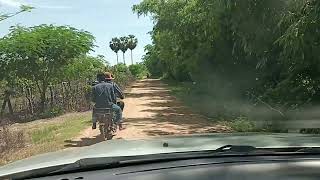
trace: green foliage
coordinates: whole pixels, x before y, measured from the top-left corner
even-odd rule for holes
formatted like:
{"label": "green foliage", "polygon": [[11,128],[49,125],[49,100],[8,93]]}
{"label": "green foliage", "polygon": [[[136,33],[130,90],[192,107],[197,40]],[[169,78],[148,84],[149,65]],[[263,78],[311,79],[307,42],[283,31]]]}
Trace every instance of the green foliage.
{"label": "green foliage", "polygon": [[115,54],[116,52],[117,54],[120,49],[120,39],[118,38],[112,38],[112,39],[109,44],[109,46],[113,52],[114,50]]}
{"label": "green foliage", "polygon": [[125,54],[128,49],[132,50],[131,51],[131,62],[133,65],[133,60],[132,51],[136,48],[138,43],[138,39],[133,35],[128,35],[130,36],[125,36],[118,38],[117,37],[113,38],[112,39],[109,43],[109,45],[110,49],[116,53],[117,57],[117,64],[119,64],[118,59],[118,52],[120,49],[123,53],[123,63],[126,64],[125,59]]}
{"label": "green foliage", "polygon": [[129,38],[126,36],[122,36],[124,37],[120,37],[120,49],[124,54],[128,49],[129,47],[128,46]]}
{"label": "green foliage", "polygon": [[254,132],[256,129],[254,123],[247,118],[245,117],[240,117],[236,118],[236,119],[232,121],[227,123],[234,131],[239,132]]}
{"label": "green foliage", "polygon": [[29,28],[19,27],[12,28],[10,33],[0,41],[1,51],[1,62],[5,63],[7,62],[12,71],[16,70],[17,76],[37,81],[49,81],[53,78],[60,72],[64,66],[71,62],[72,59],[84,54],[85,54],[91,50],[93,46],[94,37],[90,33],[65,26],[41,25]]}
{"label": "green foliage", "polygon": [[46,97],[46,91],[50,83],[53,83],[56,79],[63,71],[66,66],[71,63],[76,58],[89,52],[94,47],[94,37],[88,32],[65,26],[44,25],[40,25],[29,28],[18,26],[12,28],[9,34],[4,37],[0,40],[0,72],[5,72],[0,76],[5,80],[12,81],[16,78],[13,77],[23,78],[37,83],[40,91],[42,104],[41,108],[44,109]]}
{"label": "green foliage", "polygon": [[94,79],[97,73],[103,71],[105,66],[104,64],[104,60],[100,58],[96,57],[88,56],[84,55],[75,59],[71,63],[64,67],[63,73],[60,75],[64,76],[60,79],[71,80],[90,79]]}
{"label": "green foliage", "polygon": [[138,43],[138,39],[133,35],[129,35],[128,38],[128,48],[131,50],[135,49]]}
{"label": "green foliage", "polygon": [[132,66],[134,64],[133,59],[132,51],[137,47],[138,43],[138,39],[133,35],[129,35],[128,38],[128,47],[131,51],[131,62]]}
{"label": "green foliage", "polygon": [[112,72],[114,76],[116,82],[123,88],[124,88],[130,84],[134,81],[134,77],[131,73],[128,67],[124,64],[120,64],[122,63],[115,65],[109,69],[108,70]]}
{"label": "green foliage", "polygon": [[134,64],[129,66],[129,69],[131,73],[135,78],[140,79],[147,78],[145,77],[149,76],[149,73],[147,67],[142,63],[138,63],[140,64]]}
{"label": "green foliage", "polygon": [[43,112],[42,112],[36,116],[39,118],[42,119],[48,118],[52,118],[63,114],[64,112],[63,108],[61,107],[59,107],[55,106],[57,107],[52,107],[47,109]]}
{"label": "green foliage", "polygon": [[161,77],[165,71],[162,61],[159,60],[158,55],[156,51],[155,46],[151,45],[147,45],[145,48],[145,50],[146,54],[142,57],[144,63],[151,75],[152,76],[157,77]]}
{"label": "green foliage", "polygon": [[120,49],[121,42],[119,38],[112,38],[112,39],[109,43],[109,45],[110,49],[116,53],[117,57],[117,64],[119,63],[118,60],[118,53]]}
{"label": "green foliage", "polygon": [[9,34],[0,39],[0,97],[2,105],[1,114],[7,115],[6,111],[10,112],[11,117],[16,117],[15,120],[20,121],[31,120],[37,118],[49,118],[60,115],[67,111],[81,111],[90,109],[91,98],[90,96],[91,88],[91,82],[95,79],[98,72],[112,71],[115,74],[117,83],[123,88],[130,84],[134,79],[127,67],[122,64],[112,67],[110,67],[109,63],[102,54],[95,57],[86,54],[94,47],[94,38],[89,32],[76,29],[68,26],[40,25],[39,26],[27,27],[16,26],[11,28]]}
{"label": "green foliage", "polygon": [[114,65],[112,68],[113,73],[116,74],[124,73],[128,71],[128,67],[124,64],[120,63],[121,64]]}
{"label": "green foliage", "polygon": [[120,37],[120,49],[123,53],[123,63],[126,64],[125,58],[125,54],[129,47],[128,45],[129,39],[127,36],[122,36],[124,37]]}
{"label": "green foliage", "polygon": [[[309,104],[316,104],[320,102],[319,76],[320,40],[319,32],[320,16],[320,2],[316,0],[244,0],[238,1],[228,0],[224,1],[218,0],[205,1],[197,0],[182,1],[178,0],[164,1],[144,0],[133,7],[133,11],[140,15],[151,16],[154,22],[154,26],[151,34],[153,42],[145,48],[146,54],[143,58],[148,69],[152,75],[165,76],[177,81],[193,81],[198,83],[201,89],[207,89],[209,99],[215,101],[214,97],[236,101],[254,106],[265,106],[265,103],[281,110],[294,109]],[[227,107],[223,101],[220,108]]]}

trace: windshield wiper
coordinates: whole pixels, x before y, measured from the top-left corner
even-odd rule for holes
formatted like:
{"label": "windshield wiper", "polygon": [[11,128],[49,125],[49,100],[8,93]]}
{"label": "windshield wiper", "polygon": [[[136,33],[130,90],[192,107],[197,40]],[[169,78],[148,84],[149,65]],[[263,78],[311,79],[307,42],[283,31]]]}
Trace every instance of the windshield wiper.
{"label": "windshield wiper", "polygon": [[249,153],[257,150],[257,148],[253,146],[249,146],[241,145],[242,146],[236,145],[227,145],[223,146],[215,150],[215,153]]}
{"label": "windshield wiper", "polygon": [[301,148],[295,152],[308,153],[320,153],[320,147],[303,147],[305,148]]}
{"label": "windshield wiper", "polygon": [[76,170],[86,169],[106,168],[110,168],[119,167],[124,165],[152,163],[153,162],[163,162],[181,160],[199,157],[199,156],[208,155],[213,156],[213,155],[242,154],[248,154],[258,149],[256,147],[250,146],[225,145],[215,150],[202,151],[182,152],[162,154],[148,155],[124,157],[106,158],[93,158],[81,159],[76,162],[51,173],[54,174],[62,172],[68,172]]}

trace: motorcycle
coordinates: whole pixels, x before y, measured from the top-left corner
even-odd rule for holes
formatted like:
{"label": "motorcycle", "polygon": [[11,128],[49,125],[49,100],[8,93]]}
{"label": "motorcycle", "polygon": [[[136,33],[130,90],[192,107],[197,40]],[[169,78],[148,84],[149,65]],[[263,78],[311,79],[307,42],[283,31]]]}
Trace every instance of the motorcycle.
{"label": "motorcycle", "polygon": [[99,129],[100,133],[104,140],[111,140],[116,133],[118,127],[114,120],[114,114],[111,108],[96,108],[94,109],[96,118],[99,125]]}
{"label": "motorcycle", "polygon": [[[118,124],[115,121],[115,114],[112,110],[112,108],[94,108],[96,118],[99,125],[99,130],[101,135],[104,139],[105,140],[111,140],[116,134],[118,128]],[[118,101],[116,105],[120,106],[123,111],[124,108],[124,104],[122,101]]]}

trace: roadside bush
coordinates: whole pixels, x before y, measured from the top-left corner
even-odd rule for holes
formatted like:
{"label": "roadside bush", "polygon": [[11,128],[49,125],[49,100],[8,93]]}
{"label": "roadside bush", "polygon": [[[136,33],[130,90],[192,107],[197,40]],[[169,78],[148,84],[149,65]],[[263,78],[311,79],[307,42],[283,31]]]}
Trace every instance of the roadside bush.
{"label": "roadside bush", "polygon": [[128,67],[124,64],[120,63],[111,67],[111,71],[112,71],[114,75],[125,73],[128,71]]}
{"label": "roadside bush", "polygon": [[63,114],[64,113],[64,109],[61,107],[56,106],[51,108],[50,108],[39,114],[38,117],[43,119],[48,118],[52,118]]}
{"label": "roadside bush", "polygon": [[149,73],[147,67],[142,63],[138,63],[140,64],[134,64],[129,66],[129,69],[131,73],[134,77],[138,79],[142,79],[148,77],[149,75]]}
{"label": "roadside bush", "polygon": [[243,116],[239,117],[230,122],[227,123],[234,131],[239,132],[252,132],[256,130],[255,124],[246,117],[241,117]]}
{"label": "roadside bush", "polygon": [[115,65],[107,70],[112,72],[115,78],[115,82],[123,89],[128,86],[133,82],[134,82],[134,77],[131,73],[129,69],[126,65],[122,64],[119,64]]}
{"label": "roadside bush", "polygon": [[0,127],[0,159],[2,159],[1,157],[1,153],[5,153],[5,152],[20,148],[24,147],[25,145],[25,138],[23,132],[19,131],[10,131],[8,127],[9,126],[3,125],[5,126]]}
{"label": "roadside bush", "polygon": [[[320,53],[319,45],[320,1],[314,0],[263,0],[259,1],[253,0],[235,1],[223,1],[217,0],[205,1],[201,0],[183,1],[156,1],[152,4],[150,0],[143,0],[132,8],[139,15],[151,16],[154,23],[153,31],[151,31],[152,43],[145,47],[146,54],[143,59],[150,72],[154,75],[177,81],[190,81],[204,84],[198,92],[184,98],[192,105],[205,115],[219,119],[233,119],[242,115],[254,120],[265,121],[261,125],[262,131],[281,132],[288,131],[278,123],[282,120],[296,119],[296,116],[288,116],[289,111],[299,111],[309,106],[319,106],[320,99],[319,73],[320,69],[319,62]],[[305,133],[310,132],[317,133],[317,129],[301,131]],[[260,108],[264,111],[272,113],[260,114]],[[318,115],[312,119],[320,119]],[[304,117],[299,117],[305,120],[308,113]],[[160,7],[164,11],[157,11]],[[178,13],[180,16],[171,16]],[[249,107],[246,111],[245,106]]]}

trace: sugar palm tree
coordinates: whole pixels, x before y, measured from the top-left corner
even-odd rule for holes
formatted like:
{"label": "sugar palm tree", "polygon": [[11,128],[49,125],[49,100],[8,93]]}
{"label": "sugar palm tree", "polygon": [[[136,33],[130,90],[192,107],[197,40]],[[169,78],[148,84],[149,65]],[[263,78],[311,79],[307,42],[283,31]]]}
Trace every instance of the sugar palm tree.
{"label": "sugar palm tree", "polygon": [[136,48],[138,43],[138,42],[137,38],[133,35],[129,35],[128,38],[128,48],[130,49],[131,53],[131,62],[133,65],[133,61],[132,50]]}
{"label": "sugar palm tree", "polygon": [[118,38],[112,38],[112,39],[109,44],[109,46],[111,49],[111,50],[115,52],[117,57],[117,65],[119,63],[118,60],[118,52],[120,49],[120,39]]}
{"label": "sugar palm tree", "polygon": [[125,59],[125,53],[128,49],[128,37],[124,36],[125,37],[120,37],[120,49],[123,53],[123,60],[124,64],[126,64]]}

